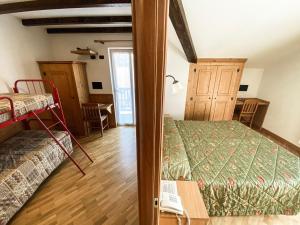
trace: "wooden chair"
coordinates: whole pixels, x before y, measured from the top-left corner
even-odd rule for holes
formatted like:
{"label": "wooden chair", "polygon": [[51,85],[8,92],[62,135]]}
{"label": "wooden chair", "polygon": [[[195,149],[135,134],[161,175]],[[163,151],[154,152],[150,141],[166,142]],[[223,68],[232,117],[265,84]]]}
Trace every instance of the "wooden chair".
{"label": "wooden chair", "polygon": [[100,104],[96,103],[84,103],[83,105],[82,103],[83,119],[85,123],[86,131],[87,135],[88,134],[90,133],[90,129],[100,129],[101,135],[102,137],[103,135],[103,131],[105,128],[109,128],[109,124],[108,115],[105,115],[101,114]]}
{"label": "wooden chair", "polygon": [[249,100],[245,100],[243,106],[239,115],[239,121],[246,124],[249,124],[249,127],[252,128],[252,125],[254,117],[258,107],[258,101],[254,99],[247,99]]}

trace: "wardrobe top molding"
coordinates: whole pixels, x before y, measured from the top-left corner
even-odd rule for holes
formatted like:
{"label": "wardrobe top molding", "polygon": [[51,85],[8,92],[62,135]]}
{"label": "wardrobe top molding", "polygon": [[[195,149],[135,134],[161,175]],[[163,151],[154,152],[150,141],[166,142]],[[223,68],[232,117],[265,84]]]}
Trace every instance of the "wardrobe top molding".
{"label": "wardrobe top molding", "polygon": [[218,65],[239,64],[245,64],[247,62],[247,58],[201,58],[197,60],[197,65],[198,63],[205,64],[214,65]]}
{"label": "wardrobe top molding", "polygon": [[87,64],[86,62],[80,61],[37,61],[38,64]]}

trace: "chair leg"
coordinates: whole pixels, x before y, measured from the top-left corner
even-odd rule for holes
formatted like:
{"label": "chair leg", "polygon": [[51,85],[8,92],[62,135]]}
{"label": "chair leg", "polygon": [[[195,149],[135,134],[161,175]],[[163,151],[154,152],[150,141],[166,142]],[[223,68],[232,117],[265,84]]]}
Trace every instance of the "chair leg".
{"label": "chair leg", "polygon": [[240,113],[238,121],[241,122],[242,116]]}
{"label": "chair leg", "polygon": [[89,137],[90,133],[90,122],[87,121],[86,124],[86,128],[87,134]]}
{"label": "chair leg", "polygon": [[102,138],[104,135],[103,125],[101,121],[101,125],[100,132]]}
{"label": "chair leg", "polygon": [[103,122],[100,118],[100,132],[102,138],[104,133],[103,126]]}
{"label": "chair leg", "polygon": [[250,123],[250,128],[252,128],[253,120],[254,120],[254,116],[252,116]]}
{"label": "chair leg", "polygon": [[107,122],[107,129],[109,129],[109,118],[108,117],[106,118]]}

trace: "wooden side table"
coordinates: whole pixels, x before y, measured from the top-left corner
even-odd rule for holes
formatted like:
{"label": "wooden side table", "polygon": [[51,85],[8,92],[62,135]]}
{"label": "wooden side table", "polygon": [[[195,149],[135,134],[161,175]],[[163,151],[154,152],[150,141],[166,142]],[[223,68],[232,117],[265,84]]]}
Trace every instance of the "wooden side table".
{"label": "wooden side table", "polygon": [[[183,204],[183,208],[186,209],[189,215],[191,221],[191,225],[207,225],[209,221],[209,217],[200,192],[197,183],[192,181],[176,181],[177,185],[178,194],[181,198],[182,204]],[[177,220],[176,215],[169,213],[161,212],[160,215],[160,225],[177,225]],[[183,225],[186,223],[186,217],[182,215],[181,220]]]}

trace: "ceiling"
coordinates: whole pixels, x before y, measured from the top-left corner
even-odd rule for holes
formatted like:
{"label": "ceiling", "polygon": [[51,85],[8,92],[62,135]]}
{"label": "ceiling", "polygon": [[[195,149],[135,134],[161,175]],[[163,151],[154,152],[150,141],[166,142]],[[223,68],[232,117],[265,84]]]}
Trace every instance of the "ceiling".
{"label": "ceiling", "polygon": [[[294,0],[209,0],[182,0],[191,34],[198,58],[248,58],[247,66],[262,68],[269,64],[277,61],[281,58],[300,50],[300,0]],[[21,19],[38,18],[84,16],[127,15],[131,15],[131,7],[99,7],[95,8],[82,8],[47,10],[17,13],[11,15]],[[44,27],[81,27],[84,25],[56,25]],[[109,25],[92,25],[88,24],[83,27],[101,27]],[[130,26],[130,24],[111,24],[110,27],[115,26]],[[0,0],[0,3],[16,2],[18,1]],[[173,32],[170,36],[175,35]],[[171,37],[169,39],[175,39]]]}
{"label": "ceiling", "polygon": [[33,11],[18,13],[10,14],[12,15],[19,18],[23,19],[40,18],[62,17],[83,16],[104,16],[108,15],[112,16],[117,15],[131,15],[131,7],[98,7],[94,8],[81,8],[63,9],[45,10],[37,11]]}
{"label": "ceiling", "polygon": [[[66,17],[82,17],[117,16],[126,16],[131,15],[131,6],[116,6],[112,7],[101,7],[81,8],[59,9],[47,10],[31,11],[9,14],[20,19],[30,19],[43,18]],[[126,22],[121,23],[113,22],[115,23],[103,24],[79,24],[51,25],[39,26],[45,28],[65,28],[88,27],[86,28],[95,27],[129,27],[133,24]],[[24,0],[0,0],[0,4],[20,2],[24,2]]]}
{"label": "ceiling", "polygon": [[182,0],[193,41],[198,57],[222,58],[235,57],[248,58],[248,66],[257,67],[263,67],[277,59],[295,51],[300,51],[300,1],[296,0],[206,0]]}
{"label": "ceiling", "polygon": [[[20,19],[24,19],[45,18],[62,17],[83,16],[118,16],[131,15],[131,7],[100,7],[96,8],[82,8],[62,9],[46,10],[36,11],[32,11],[10,14]],[[81,25],[83,24],[63,25],[55,25],[39,26],[45,28],[61,28],[84,27],[130,27],[132,23],[116,23],[112,24],[87,24]]]}

